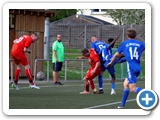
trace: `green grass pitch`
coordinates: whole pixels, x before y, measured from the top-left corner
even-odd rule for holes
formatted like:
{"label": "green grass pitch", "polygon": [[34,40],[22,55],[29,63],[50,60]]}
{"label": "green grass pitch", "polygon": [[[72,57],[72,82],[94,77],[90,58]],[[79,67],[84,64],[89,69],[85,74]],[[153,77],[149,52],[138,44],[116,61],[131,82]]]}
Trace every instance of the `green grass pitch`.
{"label": "green grass pitch", "polygon": [[[104,89],[104,94],[92,94],[91,88],[90,90],[90,94],[86,95],[81,95],[78,93],[84,90],[83,82],[81,81],[69,81],[65,82],[63,81],[61,82],[65,84],[63,85],[53,85],[52,81],[47,82],[43,81],[39,82],[37,80],[36,85],[40,87],[40,89],[39,90],[31,89],[28,88],[29,83],[24,83],[20,82],[23,80],[20,80],[19,86],[20,90],[19,92],[15,91],[10,84],[9,93],[9,109],[86,109],[114,109],[115,107],[116,106],[120,104],[122,92],[123,90],[123,80],[117,80],[116,83],[116,95],[110,95],[110,81],[104,81],[103,87]],[[134,93],[130,93],[128,100],[129,100],[126,104],[126,109],[140,109],[136,102],[136,94]],[[139,80],[137,86],[144,88],[145,88],[145,80]],[[98,91],[98,85],[97,81],[94,81],[95,85]]]}

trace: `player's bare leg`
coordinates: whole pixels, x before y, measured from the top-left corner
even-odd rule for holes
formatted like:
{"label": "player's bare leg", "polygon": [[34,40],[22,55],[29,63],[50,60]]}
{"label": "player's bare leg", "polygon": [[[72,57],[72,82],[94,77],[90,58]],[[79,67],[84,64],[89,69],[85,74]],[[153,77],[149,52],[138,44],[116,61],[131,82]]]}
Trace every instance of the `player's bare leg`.
{"label": "player's bare leg", "polygon": [[129,86],[130,92],[134,92],[138,94],[142,89],[142,88],[136,86],[136,83],[132,83],[134,84],[129,84]]}
{"label": "player's bare leg", "polygon": [[59,72],[55,71],[53,71],[53,72],[53,79],[54,83],[60,81],[58,80]]}
{"label": "player's bare leg", "polygon": [[59,71],[53,71],[52,75],[53,73],[53,79],[54,85],[63,85],[59,80]]}
{"label": "player's bare leg", "polygon": [[93,80],[88,80],[89,85],[91,86],[92,92],[94,94],[98,93],[97,92],[97,91],[94,84]]}
{"label": "player's bare leg", "polygon": [[130,92],[134,92],[136,88],[136,84],[135,83],[133,84],[129,84],[129,86]]}
{"label": "player's bare leg", "polygon": [[89,85],[88,81],[84,76],[83,83],[84,81],[84,86],[85,90],[79,93],[82,94],[89,94]]}
{"label": "player's bare leg", "polygon": [[53,72],[53,82],[55,83],[59,81],[58,79],[59,73],[60,72],[54,71]]}

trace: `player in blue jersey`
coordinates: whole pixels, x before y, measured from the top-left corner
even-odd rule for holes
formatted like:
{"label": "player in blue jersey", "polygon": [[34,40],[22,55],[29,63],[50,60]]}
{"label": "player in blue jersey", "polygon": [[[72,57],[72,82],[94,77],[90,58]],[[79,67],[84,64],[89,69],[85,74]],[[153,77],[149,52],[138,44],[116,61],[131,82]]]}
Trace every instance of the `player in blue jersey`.
{"label": "player in blue jersey", "polygon": [[[99,56],[100,61],[101,65],[101,73],[98,77],[99,88],[99,92],[97,93],[101,94],[104,93],[103,88],[103,81],[102,77],[103,73],[106,69],[106,66],[102,65],[104,64],[104,58],[107,54],[106,53],[104,57],[104,54],[102,58],[102,48],[103,50],[106,46],[106,43],[102,41],[98,40],[96,36],[92,36],[91,41],[92,41],[90,45],[90,48],[95,50],[96,52]],[[112,56],[112,52],[111,47],[113,47],[115,42],[120,36],[118,36],[113,42],[113,39],[109,39],[108,43],[110,44],[107,48],[108,50],[108,47]],[[113,70],[108,70],[112,72],[109,72],[110,74],[114,76],[112,76],[112,81],[116,81],[115,80],[115,76],[112,74],[115,72],[112,68],[108,68],[108,69],[112,69]],[[112,89],[111,94],[115,94],[115,91],[113,90]],[[111,88],[114,88],[114,85],[112,83],[115,83],[113,82],[112,82]],[[123,60],[122,62],[124,62]]]}
{"label": "player in blue jersey", "polygon": [[105,42],[98,40],[96,36],[95,35],[91,37],[91,40],[90,49],[96,50],[94,51],[98,54],[101,65],[101,71],[102,71],[100,75],[98,75],[98,78],[99,90],[98,94],[100,94],[104,93],[103,88],[103,82],[102,75],[105,70],[105,68],[106,67],[102,66],[102,52],[101,54],[103,46],[105,46]]}
{"label": "player in blue jersey", "polygon": [[106,71],[106,68],[111,77],[111,85],[110,83],[111,89],[111,95],[116,94],[115,89],[115,78],[116,80],[114,65],[120,61],[118,60],[121,59],[123,56],[123,54],[120,54],[116,59],[113,64],[113,66],[109,67],[106,67],[109,62],[111,61],[112,57],[112,48],[113,48],[115,43],[117,39],[114,40],[113,38],[109,38],[108,40],[108,44],[105,44],[105,46],[103,46],[102,51],[102,62],[103,60],[102,64]]}
{"label": "player in blue jersey", "polygon": [[116,58],[119,54],[123,52],[124,55],[126,59],[127,65],[127,75],[125,79],[123,84],[124,88],[122,96],[122,98],[120,106],[116,107],[118,109],[123,109],[125,106],[125,104],[129,94],[129,92],[134,92],[138,94],[142,89],[142,88],[136,86],[137,80],[137,78],[140,73],[141,69],[140,64],[140,60],[142,53],[145,49],[145,45],[144,43],[137,40],[135,40],[136,35],[136,31],[134,29],[130,28],[126,31],[128,40],[125,41],[121,43],[122,44],[118,47],[117,51],[112,58],[112,59],[108,65],[107,65],[108,67],[112,66],[112,65],[116,59]]}

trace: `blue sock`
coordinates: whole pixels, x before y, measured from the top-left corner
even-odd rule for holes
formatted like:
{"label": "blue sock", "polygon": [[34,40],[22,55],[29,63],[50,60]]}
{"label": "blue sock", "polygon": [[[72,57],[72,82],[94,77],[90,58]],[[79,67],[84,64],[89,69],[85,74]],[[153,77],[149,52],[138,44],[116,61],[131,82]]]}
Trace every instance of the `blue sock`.
{"label": "blue sock", "polygon": [[138,94],[142,89],[143,88],[136,87],[135,91],[134,92]]}
{"label": "blue sock", "polygon": [[122,96],[121,105],[119,106],[125,106],[125,104],[129,94],[129,89],[124,89]]}
{"label": "blue sock", "polygon": [[111,85],[110,83],[111,89],[115,89],[115,83],[111,83]]}
{"label": "blue sock", "polygon": [[103,89],[103,84],[102,75],[99,75],[98,78],[98,82],[100,90],[101,89]]}
{"label": "blue sock", "polygon": [[120,63],[122,63],[126,61],[126,58],[124,57],[120,59],[119,62]]}

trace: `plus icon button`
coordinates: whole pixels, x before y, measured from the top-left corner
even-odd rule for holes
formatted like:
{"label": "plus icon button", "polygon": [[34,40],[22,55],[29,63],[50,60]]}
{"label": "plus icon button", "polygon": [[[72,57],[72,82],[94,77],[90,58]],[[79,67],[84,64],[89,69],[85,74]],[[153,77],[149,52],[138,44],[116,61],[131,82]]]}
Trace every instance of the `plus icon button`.
{"label": "plus icon button", "polygon": [[149,94],[146,94],[146,97],[141,99],[143,100],[141,101],[146,101],[146,105],[149,105],[149,101],[152,101],[153,99],[154,98],[149,98]]}
{"label": "plus icon button", "polygon": [[142,109],[146,110],[149,110],[155,107],[157,103],[158,100],[157,95],[153,90],[148,90],[144,89],[142,90],[138,93],[137,97],[136,101],[137,99],[137,103]]}

